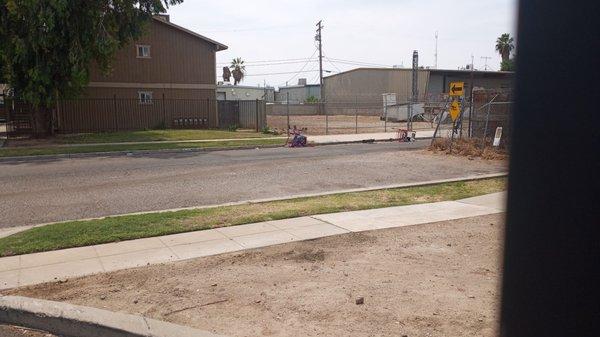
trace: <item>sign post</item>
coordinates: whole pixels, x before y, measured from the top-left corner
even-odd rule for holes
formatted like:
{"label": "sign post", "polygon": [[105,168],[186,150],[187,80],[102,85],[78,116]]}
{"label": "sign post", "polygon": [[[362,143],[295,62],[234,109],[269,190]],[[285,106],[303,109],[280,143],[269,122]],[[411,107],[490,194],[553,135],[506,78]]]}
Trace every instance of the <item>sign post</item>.
{"label": "sign post", "polygon": [[457,120],[461,117],[461,105],[460,101],[461,97],[464,97],[464,82],[451,82],[449,88],[448,94],[452,98],[452,102],[449,108],[449,114],[453,122],[451,138],[449,149],[450,154],[452,151],[452,144],[454,139],[454,135],[456,131]]}

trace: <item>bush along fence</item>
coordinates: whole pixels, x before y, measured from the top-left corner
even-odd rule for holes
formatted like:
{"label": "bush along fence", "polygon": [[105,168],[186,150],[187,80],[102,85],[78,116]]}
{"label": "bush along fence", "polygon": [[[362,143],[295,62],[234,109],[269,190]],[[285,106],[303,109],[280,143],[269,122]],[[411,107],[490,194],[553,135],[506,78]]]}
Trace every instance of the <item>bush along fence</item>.
{"label": "bush along fence", "polygon": [[[53,125],[56,132],[61,133],[80,133],[129,131],[149,129],[184,129],[229,128],[233,126],[241,128],[253,129],[258,131],[266,126],[266,110],[265,103],[259,100],[243,101],[218,101],[214,99],[172,99],[164,98],[146,100],[114,98],[100,99],[87,99],[63,100],[58,103],[52,114]],[[14,101],[4,106],[7,123],[7,129],[9,136],[26,136],[32,133],[32,118],[33,108],[26,103]]]}

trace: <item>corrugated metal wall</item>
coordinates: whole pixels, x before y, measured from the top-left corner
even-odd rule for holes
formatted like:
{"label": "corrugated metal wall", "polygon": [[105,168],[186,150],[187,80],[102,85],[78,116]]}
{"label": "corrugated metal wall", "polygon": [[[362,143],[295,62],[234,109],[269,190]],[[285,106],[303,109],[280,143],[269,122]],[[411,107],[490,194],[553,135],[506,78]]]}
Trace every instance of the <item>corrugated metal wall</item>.
{"label": "corrugated metal wall", "polygon": [[[412,70],[408,69],[357,69],[352,71],[347,72],[325,78],[324,83],[325,101],[330,102],[351,102],[356,100],[383,103],[382,98],[382,94],[387,93],[396,93],[398,102],[407,102],[411,95],[412,87]],[[418,74],[419,86],[419,98],[423,99],[426,94],[429,77],[429,70],[419,70]]]}

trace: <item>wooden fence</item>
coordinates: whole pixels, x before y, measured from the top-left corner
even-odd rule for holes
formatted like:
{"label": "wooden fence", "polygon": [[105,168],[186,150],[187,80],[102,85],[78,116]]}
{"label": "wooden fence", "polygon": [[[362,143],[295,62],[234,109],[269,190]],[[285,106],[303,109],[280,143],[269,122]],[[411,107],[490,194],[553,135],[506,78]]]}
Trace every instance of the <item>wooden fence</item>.
{"label": "wooden fence", "polygon": [[64,133],[103,132],[118,131],[127,131],[149,129],[166,129],[181,128],[192,129],[216,127],[216,100],[204,99],[156,99],[142,103],[137,99],[78,99],[76,100],[63,100],[58,105],[56,114],[57,118],[57,132]]}

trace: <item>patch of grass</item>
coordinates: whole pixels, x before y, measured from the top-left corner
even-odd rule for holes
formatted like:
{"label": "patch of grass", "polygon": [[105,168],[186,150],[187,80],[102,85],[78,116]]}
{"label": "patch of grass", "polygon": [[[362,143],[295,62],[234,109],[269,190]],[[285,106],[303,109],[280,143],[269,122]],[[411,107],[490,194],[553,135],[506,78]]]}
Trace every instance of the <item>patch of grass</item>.
{"label": "patch of grass", "polygon": [[127,240],[221,227],[319,214],[359,210],[460,199],[505,190],[506,178],[495,178],[465,182],[447,183],[428,186],[349,193],[232,206],[182,211],[111,217],[97,220],[67,222],[35,228],[0,239],[0,256],[16,255]]}
{"label": "patch of grass", "polygon": [[53,140],[57,143],[62,144],[79,144],[102,143],[135,142],[162,141],[204,140],[219,139],[256,138],[264,138],[270,136],[252,131],[241,131],[209,130],[178,130],[168,129],[166,130],[151,130],[123,132],[88,133],[64,135],[59,135]]}
{"label": "patch of grass", "polygon": [[16,147],[0,148],[0,157],[11,157],[28,156],[45,155],[68,154],[106,152],[125,151],[156,150],[181,149],[214,148],[231,148],[251,146],[258,146],[283,145],[285,140],[280,139],[258,138],[256,139],[251,139],[224,141],[220,141],[197,143],[160,143],[138,144],[93,145],[61,147]]}

